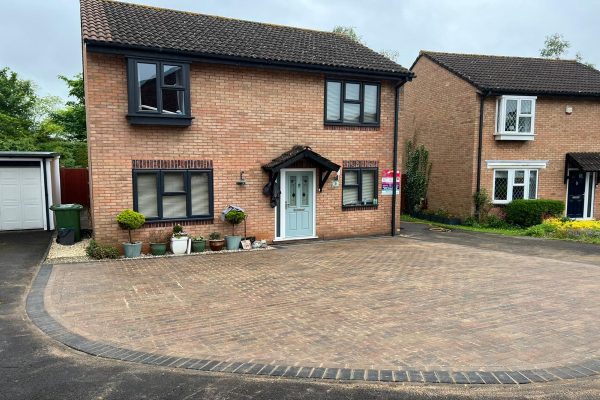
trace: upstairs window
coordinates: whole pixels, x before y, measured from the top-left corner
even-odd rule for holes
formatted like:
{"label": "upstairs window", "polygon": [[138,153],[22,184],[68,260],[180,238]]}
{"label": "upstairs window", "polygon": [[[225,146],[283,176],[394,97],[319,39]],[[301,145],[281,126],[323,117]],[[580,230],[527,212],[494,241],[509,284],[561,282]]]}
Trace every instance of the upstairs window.
{"label": "upstairs window", "polygon": [[325,120],[325,124],[367,125],[379,125],[380,109],[380,85],[377,83],[326,79]]}
{"label": "upstairs window", "polygon": [[342,184],[342,207],[376,206],[378,195],[378,168],[344,168],[342,174],[343,183]]}
{"label": "upstairs window", "polygon": [[496,130],[498,134],[508,133],[513,134],[534,134],[535,108],[536,97],[526,96],[503,96],[498,100],[497,115],[497,126]]}
{"label": "upstairs window", "polygon": [[169,125],[189,125],[191,121],[190,110],[189,75],[189,65],[184,63],[135,59],[129,59],[128,76],[129,100],[129,112],[128,117],[131,123]]}

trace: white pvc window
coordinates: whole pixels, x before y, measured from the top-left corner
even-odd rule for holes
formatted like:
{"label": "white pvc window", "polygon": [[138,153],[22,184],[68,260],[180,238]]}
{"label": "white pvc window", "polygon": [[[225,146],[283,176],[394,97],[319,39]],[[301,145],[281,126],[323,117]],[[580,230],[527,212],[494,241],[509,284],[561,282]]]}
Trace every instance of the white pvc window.
{"label": "white pvc window", "polygon": [[537,199],[538,177],[538,171],[535,169],[494,169],[493,196],[493,202],[496,204],[506,204],[514,200],[521,199]]}
{"label": "white pvc window", "polygon": [[535,109],[536,97],[530,96],[503,96],[499,98],[497,108],[497,125],[496,129],[497,133],[526,134],[534,134],[535,118]]}

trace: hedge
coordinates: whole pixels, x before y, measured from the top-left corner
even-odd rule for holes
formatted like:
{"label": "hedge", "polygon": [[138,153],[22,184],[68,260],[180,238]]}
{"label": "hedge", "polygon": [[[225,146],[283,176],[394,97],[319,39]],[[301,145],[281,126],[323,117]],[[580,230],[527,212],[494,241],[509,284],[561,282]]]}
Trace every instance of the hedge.
{"label": "hedge", "polygon": [[536,200],[515,200],[506,205],[505,211],[506,213],[506,222],[523,227],[528,227],[541,224],[545,218],[562,216],[565,206],[563,201],[555,200],[538,199]]}

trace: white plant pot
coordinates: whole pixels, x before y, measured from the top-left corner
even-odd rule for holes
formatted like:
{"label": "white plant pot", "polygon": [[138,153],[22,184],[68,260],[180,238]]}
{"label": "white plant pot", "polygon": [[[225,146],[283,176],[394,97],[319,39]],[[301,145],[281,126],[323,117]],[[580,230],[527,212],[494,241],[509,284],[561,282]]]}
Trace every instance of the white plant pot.
{"label": "white plant pot", "polygon": [[173,254],[178,255],[185,254],[187,251],[189,238],[186,236],[184,236],[179,238],[173,237],[171,239],[171,251],[172,249]]}

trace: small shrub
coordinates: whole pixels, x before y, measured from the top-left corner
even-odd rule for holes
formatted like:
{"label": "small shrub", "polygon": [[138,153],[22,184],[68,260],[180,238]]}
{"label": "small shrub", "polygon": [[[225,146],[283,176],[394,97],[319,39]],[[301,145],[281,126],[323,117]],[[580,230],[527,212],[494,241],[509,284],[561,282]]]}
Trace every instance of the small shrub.
{"label": "small shrub", "polygon": [[162,231],[153,231],[149,236],[149,242],[152,243],[159,244],[168,242],[168,237],[166,233]]}
{"label": "small shrub", "polygon": [[232,235],[235,235],[235,226],[239,224],[245,220],[247,216],[247,214],[243,211],[233,209],[235,210],[231,210],[225,214],[225,220],[231,224],[232,224]]}
{"label": "small shrub", "polygon": [[209,240],[220,240],[221,238],[221,234],[218,232],[211,232],[209,236]]}
{"label": "small shrub", "polygon": [[515,200],[508,204],[507,204],[505,209],[507,222],[511,224],[523,227],[529,227],[541,224],[544,219],[548,217],[558,217],[564,212],[564,202],[557,200],[551,200],[539,199],[537,200]]}
{"label": "small shrub", "polygon": [[177,224],[173,226],[172,231],[174,236],[181,235],[183,234],[183,227],[181,225]]}
{"label": "small shrub", "polygon": [[478,219],[474,216],[470,216],[466,218],[465,218],[463,222],[463,225],[468,226],[477,227],[480,225]]}
{"label": "small shrub", "polygon": [[91,240],[86,248],[86,254],[90,257],[94,259],[116,259],[120,257],[120,253],[116,247],[110,245],[100,244],[94,240]]}
{"label": "small shrub", "polygon": [[504,220],[501,218],[495,215],[488,215],[483,221],[483,226],[491,228],[500,229],[504,229],[511,228],[512,226]]}
{"label": "small shrub", "polygon": [[129,243],[133,243],[132,238],[131,231],[141,228],[145,222],[145,218],[143,214],[127,209],[118,214],[116,220],[120,227],[127,230],[129,235]]}
{"label": "small shrub", "polygon": [[473,193],[473,201],[475,206],[477,219],[480,223],[486,219],[490,210],[493,205],[489,195],[488,196],[487,190],[483,188],[478,192]]}

